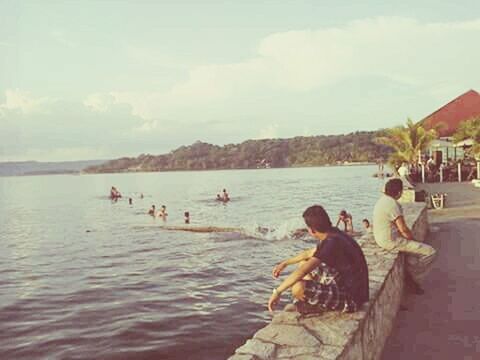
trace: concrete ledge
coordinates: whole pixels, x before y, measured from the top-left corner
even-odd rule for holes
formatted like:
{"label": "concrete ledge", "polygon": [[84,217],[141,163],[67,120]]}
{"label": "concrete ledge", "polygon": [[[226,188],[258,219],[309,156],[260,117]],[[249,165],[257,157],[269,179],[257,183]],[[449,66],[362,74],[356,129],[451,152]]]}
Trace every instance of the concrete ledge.
{"label": "concrete ledge", "polygon": [[[370,301],[354,314],[344,314],[337,312],[329,312],[319,315],[302,315],[295,311],[277,311],[270,324],[260,330],[231,356],[229,360],[297,359],[302,360],[318,359],[339,360],[371,360],[380,359],[386,340],[392,330],[395,318],[400,305],[404,287],[404,257],[396,252],[388,252],[378,247],[371,236],[363,236],[359,241],[365,254],[369,269],[370,285]],[[411,228],[416,239],[423,242],[428,232],[428,219],[425,204],[411,203],[403,205],[406,221]]]}

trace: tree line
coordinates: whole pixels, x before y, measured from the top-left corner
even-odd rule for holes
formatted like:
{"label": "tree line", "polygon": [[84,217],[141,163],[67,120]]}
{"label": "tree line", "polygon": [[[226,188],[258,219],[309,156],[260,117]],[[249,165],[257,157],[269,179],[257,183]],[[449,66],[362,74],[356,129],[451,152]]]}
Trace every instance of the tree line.
{"label": "tree line", "polygon": [[387,159],[392,150],[386,145],[376,142],[375,138],[381,135],[383,131],[360,131],[343,135],[302,136],[286,139],[276,139],[248,140],[239,144],[229,144],[222,146],[214,145],[199,141],[189,146],[182,146],[166,154],[159,155],[143,154],[137,157],[126,157],[109,161],[100,165],[88,167],[84,172],[91,173],[102,173],[119,172],[150,171],[198,170],[221,169],[247,169],[269,167],[275,168],[284,167],[318,166],[348,162],[374,162]]}

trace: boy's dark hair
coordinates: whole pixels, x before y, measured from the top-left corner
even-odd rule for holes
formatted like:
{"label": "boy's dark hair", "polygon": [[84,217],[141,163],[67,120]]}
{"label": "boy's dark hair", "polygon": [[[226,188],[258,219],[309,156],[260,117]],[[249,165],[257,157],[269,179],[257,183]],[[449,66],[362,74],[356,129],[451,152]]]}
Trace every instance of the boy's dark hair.
{"label": "boy's dark hair", "polygon": [[369,220],[365,218],[365,219],[362,220],[362,222],[367,222],[365,223],[370,224]]}
{"label": "boy's dark hair", "polygon": [[313,205],[305,210],[303,214],[304,221],[309,228],[316,232],[325,232],[331,229],[332,225],[329,217],[327,213],[323,207],[319,205]]}
{"label": "boy's dark hair", "polygon": [[385,185],[385,194],[386,194],[392,197],[397,197],[403,190],[403,184],[401,179],[395,178],[387,181]]}
{"label": "boy's dark hair", "polygon": [[185,217],[189,217],[189,212],[187,211],[183,213],[185,214],[184,215]]}
{"label": "boy's dark hair", "polygon": [[346,210],[341,210],[339,214],[341,216],[346,216],[347,214]]}

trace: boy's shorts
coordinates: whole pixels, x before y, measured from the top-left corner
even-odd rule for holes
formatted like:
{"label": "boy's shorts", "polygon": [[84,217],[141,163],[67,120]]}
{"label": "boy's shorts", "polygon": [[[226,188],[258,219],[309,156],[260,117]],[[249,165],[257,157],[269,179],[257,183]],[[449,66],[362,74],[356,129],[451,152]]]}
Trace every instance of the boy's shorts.
{"label": "boy's shorts", "polygon": [[305,280],[304,301],[296,301],[297,310],[301,313],[312,313],[326,311],[341,311],[347,313],[355,312],[357,309],[357,305],[343,289],[339,287],[335,281],[331,281],[328,285],[315,280]]}

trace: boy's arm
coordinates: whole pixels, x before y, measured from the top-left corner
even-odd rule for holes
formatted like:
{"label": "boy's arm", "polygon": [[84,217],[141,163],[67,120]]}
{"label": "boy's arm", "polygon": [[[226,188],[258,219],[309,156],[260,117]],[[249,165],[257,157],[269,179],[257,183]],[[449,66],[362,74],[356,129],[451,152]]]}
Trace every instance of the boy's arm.
{"label": "boy's arm", "polygon": [[302,252],[296,256],[288,259],[281,262],[275,266],[272,272],[273,277],[276,278],[278,277],[283,269],[289,265],[295,264],[300,262],[306,260],[310,259],[312,257],[316,250],[316,248],[311,248],[313,249],[309,249]]}
{"label": "boy's arm", "polygon": [[314,258],[316,257],[311,257],[307,262],[303,264],[288,276],[282,283],[279,287],[275,289],[269,300],[268,304],[268,308],[271,313],[278,302],[281,294],[283,292],[289,288],[302,279],[315,268],[320,264],[320,259]]}
{"label": "boy's arm", "polygon": [[394,221],[394,223],[402,237],[403,237],[408,240],[414,240],[413,234],[412,233],[408,226],[406,225],[405,220],[403,216],[398,216]]}

